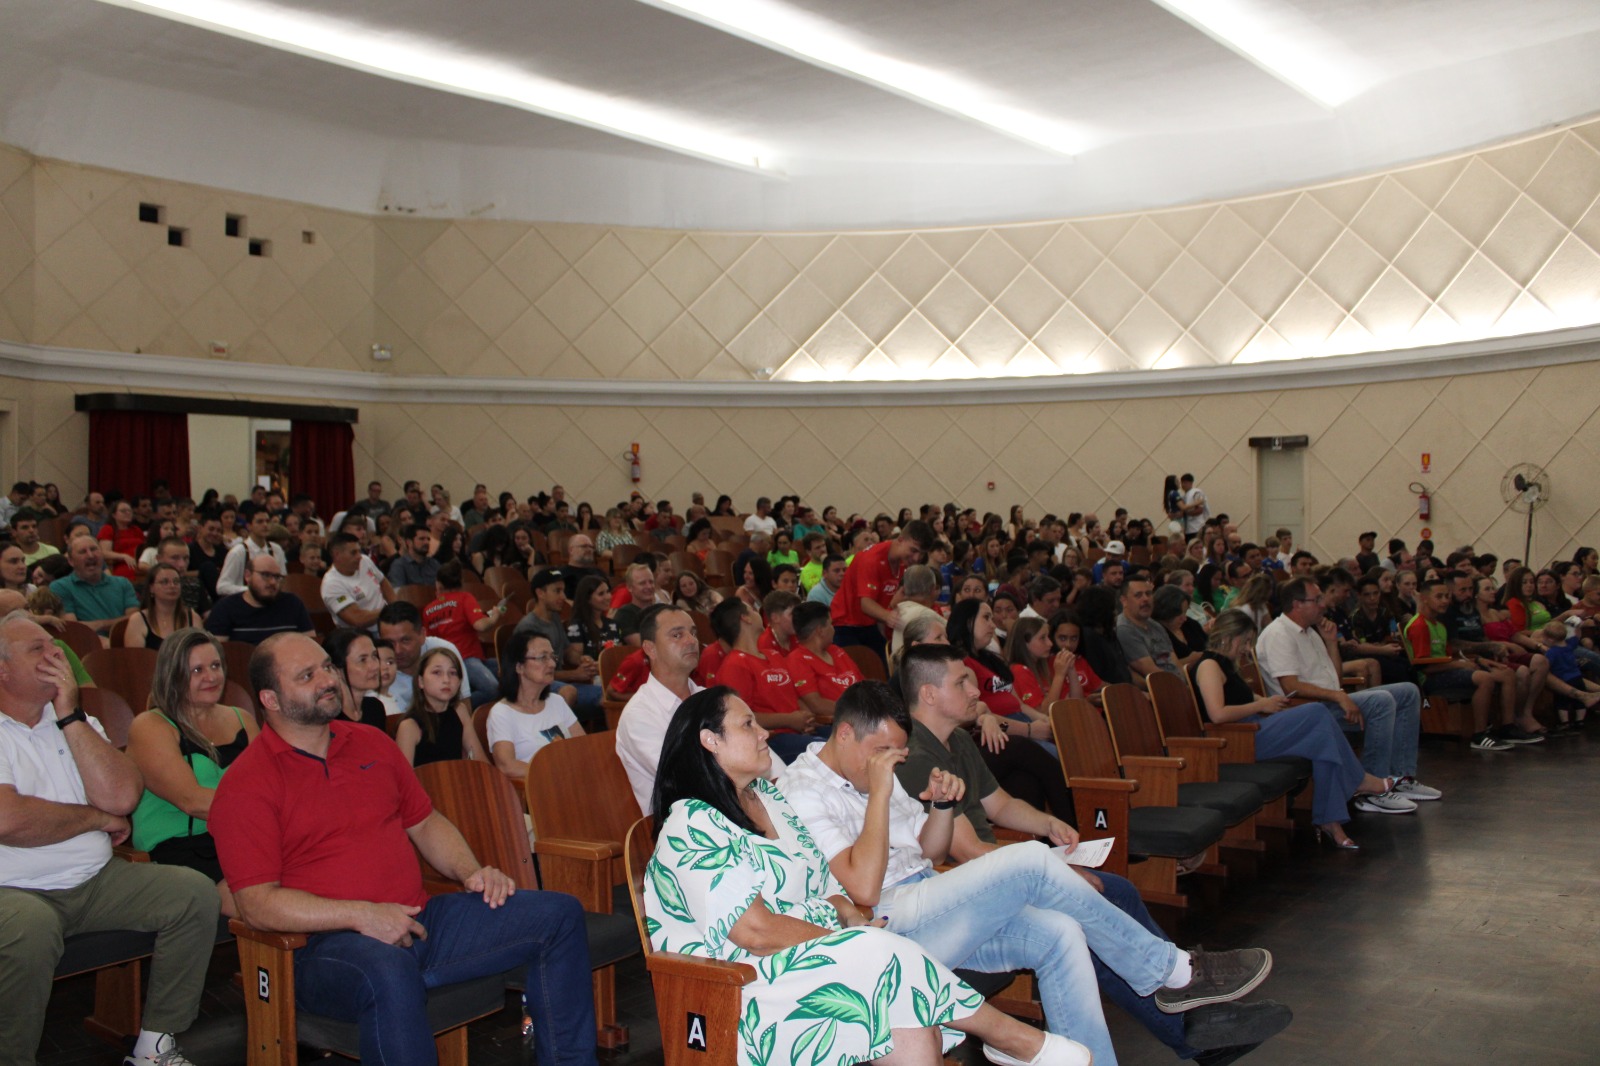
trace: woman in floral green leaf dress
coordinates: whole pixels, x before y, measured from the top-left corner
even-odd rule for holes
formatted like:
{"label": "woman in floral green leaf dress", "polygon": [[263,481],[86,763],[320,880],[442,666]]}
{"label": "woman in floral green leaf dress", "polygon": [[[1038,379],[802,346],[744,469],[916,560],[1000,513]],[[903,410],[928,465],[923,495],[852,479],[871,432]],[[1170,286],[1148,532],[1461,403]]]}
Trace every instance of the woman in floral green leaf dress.
{"label": "woman in floral green leaf dress", "polygon": [[983,1040],[989,1061],[1004,1065],[1073,1066],[1090,1061],[1080,1044],[1030,1028],[987,1005],[979,994],[909,941],[883,930],[850,902],[808,833],[776,786],[766,779],[772,765],[764,731],[747,705],[725,686],[694,694],[678,708],[666,735],[652,804],[660,836],[645,875],[646,926],[654,949],[751,963],[758,979],[745,986],[739,1041],[741,1066],[839,1066],[874,1059],[898,1066],[937,1066],[944,1052],[972,1033]]}

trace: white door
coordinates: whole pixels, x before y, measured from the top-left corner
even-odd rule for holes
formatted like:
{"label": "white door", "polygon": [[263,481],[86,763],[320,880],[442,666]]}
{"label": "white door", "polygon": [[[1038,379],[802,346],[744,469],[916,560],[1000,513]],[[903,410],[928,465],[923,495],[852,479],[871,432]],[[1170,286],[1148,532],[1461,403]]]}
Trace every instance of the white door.
{"label": "white door", "polygon": [[1264,447],[1256,449],[1258,469],[1258,522],[1260,542],[1273,535],[1278,528],[1288,528],[1293,533],[1295,545],[1304,545],[1307,539],[1304,527],[1304,448],[1284,448],[1280,450]]}

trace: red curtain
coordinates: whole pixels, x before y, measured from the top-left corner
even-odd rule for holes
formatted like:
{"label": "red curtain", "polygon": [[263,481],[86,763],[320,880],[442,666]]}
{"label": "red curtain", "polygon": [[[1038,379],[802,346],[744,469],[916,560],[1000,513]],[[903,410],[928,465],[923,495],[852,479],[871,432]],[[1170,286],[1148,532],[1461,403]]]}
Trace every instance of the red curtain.
{"label": "red curtain", "polygon": [[165,479],[174,498],[190,496],[189,442],[186,414],[107,410],[89,411],[90,427],[89,488],[95,491],[116,490],[129,497],[148,493],[155,478]]}
{"label": "red curtain", "polygon": [[295,420],[291,422],[290,463],[290,493],[305,493],[315,501],[317,512],[325,521],[346,508],[354,501],[353,428],[348,422],[316,422]]}

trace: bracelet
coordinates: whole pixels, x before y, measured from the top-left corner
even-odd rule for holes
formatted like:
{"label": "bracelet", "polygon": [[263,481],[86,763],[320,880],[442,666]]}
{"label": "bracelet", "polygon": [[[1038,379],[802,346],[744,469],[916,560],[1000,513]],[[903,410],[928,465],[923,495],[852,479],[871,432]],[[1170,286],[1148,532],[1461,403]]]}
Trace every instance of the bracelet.
{"label": "bracelet", "polygon": [[943,801],[934,801],[931,805],[933,810],[950,810],[954,809],[956,805],[956,801],[952,800],[945,800]]}

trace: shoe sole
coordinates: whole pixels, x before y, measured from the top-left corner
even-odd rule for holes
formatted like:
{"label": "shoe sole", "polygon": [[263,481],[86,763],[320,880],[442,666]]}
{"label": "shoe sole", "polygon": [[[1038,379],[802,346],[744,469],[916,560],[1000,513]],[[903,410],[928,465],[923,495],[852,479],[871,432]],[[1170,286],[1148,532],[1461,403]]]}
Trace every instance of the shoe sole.
{"label": "shoe sole", "polygon": [[1247,995],[1261,984],[1271,972],[1273,964],[1272,954],[1263,948],[1264,963],[1261,969],[1244,985],[1239,989],[1226,995],[1210,996],[1169,1005],[1156,996],[1155,1001],[1158,1009],[1167,1014],[1179,1014],[1206,1006],[1233,1002]]}
{"label": "shoe sole", "polygon": [[1369,813],[1392,814],[1403,814],[1414,813],[1416,809],[1414,804],[1409,808],[1388,808],[1372,805],[1364,805],[1358,802],[1355,806],[1357,810]]}
{"label": "shoe sole", "polygon": [[1408,793],[1399,794],[1408,801],[1413,803],[1424,802],[1433,802],[1442,799],[1442,795],[1438,796],[1425,796]]}
{"label": "shoe sole", "polygon": [[1248,1004],[1218,1005],[1224,1009],[1249,1011],[1244,1018],[1227,1021],[1200,1020],[1198,1026],[1190,1028],[1194,1020],[1193,1014],[1186,1023],[1184,1042],[1202,1052],[1217,1051],[1229,1048],[1259,1045],[1287,1028],[1293,1019],[1293,1012],[1287,1007],[1272,1001],[1263,1000]]}

